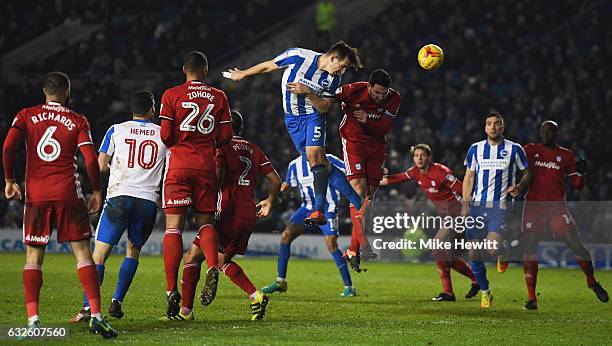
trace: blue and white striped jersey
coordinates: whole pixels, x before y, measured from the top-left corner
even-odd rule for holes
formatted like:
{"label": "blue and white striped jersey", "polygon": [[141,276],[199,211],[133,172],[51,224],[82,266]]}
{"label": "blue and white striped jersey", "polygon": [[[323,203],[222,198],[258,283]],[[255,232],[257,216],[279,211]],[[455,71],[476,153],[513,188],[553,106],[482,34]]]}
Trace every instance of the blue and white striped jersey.
{"label": "blue and white striped jersey", "polygon": [[[314,210],[314,202],[315,196],[313,183],[314,178],[305,155],[302,155],[292,160],[289,165],[285,182],[292,187],[299,187],[302,199],[302,207],[310,210]],[[327,212],[337,213],[338,206],[340,198],[340,192],[332,187],[331,185],[328,185],[326,200]],[[332,154],[327,154],[328,161],[343,172],[344,172],[344,162]]]}
{"label": "blue and white striped jersey", "polygon": [[472,197],[473,205],[483,205],[488,207],[497,206],[504,209],[507,196],[507,189],[511,186],[516,184],[517,171],[526,169],[529,166],[525,152],[520,144],[505,139],[498,145],[492,146],[485,140],[472,144],[469,149],[464,163],[468,169],[476,172]]}
{"label": "blue and white striped jersey", "polygon": [[292,82],[298,82],[307,85],[318,95],[324,97],[333,97],[336,90],[340,85],[341,81],[341,76],[333,76],[326,72],[317,68],[317,64],[319,59],[322,54],[314,51],[300,48],[290,48],[276,57],[274,60],[277,66],[285,69],[282,77],[281,84],[284,111],[287,115],[298,116],[316,113],[319,113],[313,106],[309,98],[304,95],[298,95],[290,93],[287,89],[287,83]]}

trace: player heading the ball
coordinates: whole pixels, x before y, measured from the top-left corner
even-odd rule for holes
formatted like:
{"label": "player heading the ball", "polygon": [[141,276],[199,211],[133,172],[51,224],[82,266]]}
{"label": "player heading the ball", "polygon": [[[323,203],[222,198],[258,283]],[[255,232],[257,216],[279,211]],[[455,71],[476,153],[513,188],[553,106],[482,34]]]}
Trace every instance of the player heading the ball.
{"label": "player heading the ball", "polygon": [[287,130],[299,153],[306,156],[314,178],[314,186],[315,202],[314,211],[304,219],[304,223],[323,225],[327,223],[325,215],[325,205],[328,183],[339,191],[358,209],[362,209],[363,200],[351,186],[343,173],[334,166],[330,165],[325,154],[326,138],[326,116],[316,109],[308,97],[292,93],[288,83],[297,82],[307,85],[314,90],[320,97],[333,98],[335,91],[340,85],[342,75],[351,67],[358,69],[363,67],[357,49],[342,41],[338,41],[325,53],[319,53],[311,50],[300,48],[290,48],[272,59],[260,63],[245,70],[234,68],[225,73],[229,78],[236,81],[259,74],[271,72],[280,69],[284,70],[281,82],[281,91],[285,115],[284,117]]}

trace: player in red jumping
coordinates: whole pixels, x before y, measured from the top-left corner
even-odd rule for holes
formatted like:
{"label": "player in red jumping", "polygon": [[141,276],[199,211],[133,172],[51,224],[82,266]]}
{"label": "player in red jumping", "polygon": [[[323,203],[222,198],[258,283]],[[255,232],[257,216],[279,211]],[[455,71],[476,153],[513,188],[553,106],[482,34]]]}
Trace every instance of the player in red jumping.
{"label": "player in red jumping", "polygon": [[[450,216],[460,216],[461,206],[462,183],[453,174],[449,168],[439,163],[431,162],[431,150],[428,144],[417,144],[410,149],[414,165],[405,172],[385,176],[379,185],[384,186],[396,184],[412,180],[416,180],[428,199],[436,206],[441,217]],[[435,249],[432,253],[436,262],[444,290],[436,297],[431,299],[435,301],[456,301],[452,285],[450,272],[451,268],[469,278],[472,282],[471,287],[465,297],[467,299],[474,297],[478,292],[480,288],[468,264],[460,256],[455,256],[450,252]],[[456,234],[449,229],[440,228],[434,238],[444,242],[454,238]]]}
{"label": "player in red jumping", "polygon": [[184,59],[183,70],[187,82],[167,90],[163,93],[160,113],[161,123],[161,139],[169,149],[166,165],[166,173],[163,181],[162,204],[166,217],[166,231],[163,243],[164,266],[167,284],[167,317],[176,316],[180,309],[180,295],[177,289],[177,276],[183,252],[182,234],[187,206],[192,206],[196,213],[196,222],[199,226],[198,235],[200,239],[199,245],[206,256],[207,268],[205,291],[205,300],[209,305],[215,297],[219,272],[217,256],[218,235],[213,224],[214,214],[217,208],[217,194],[218,190],[215,163],[216,148],[224,145],[231,140],[231,120],[229,104],[225,93],[204,83],[208,70],[207,58],[202,52],[194,51],[187,54]]}
{"label": "player in red jumping", "polygon": [[[117,333],[102,318],[100,312],[100,292],[97,272],[90,250],[91,227],[88,213],[99,212],[101,201],[99,168],[87,118],[66,107],[70,97],[70,81],[66,73],[52,72],[45,76],[42,84],[46,103],[21,110],[15,117],[3,146],[3,161],[5,177],[5,195],[7,199],[22,199],[22,192],[14,177],[15,147],[25,141],[26,149],[26,169],[25,178],[27,190],[25,195],[24,230],[23,242],[26,246],[26,263],[23,270],[23,278],[28,319],[28,331],[40,328],[38,313],[39,296],[42,285],[42,269],[44,254],[54,226],[58,229],[57,242],[69,242],[77,261],[78,275],[91,307],[90,331],[106,338],[116,337]],[[75,161],[78,148],[85,158],[88,178],[94,189],[87,205],[80,185]]]}
{"label": "player in red jumping", "polygon": [[608,302],[609,298],[608,293],[595,278],[593,265],[590,253],[583,245],[575,222],[565,202],[565,180],[567,176],[573,188],[581,190],[584,186],[584,176],[586,172],[586,160],[580,160],[576,162],[573,154],[570,150],[558,145],[557,141],[559,130],[557,123],[549,120],[541,124],[539,132],[541,143],[531,143],[524,146],[533,175],[526,198],[523,213],[522,237],[524,246],[523,251],[523,261],[525,281],[528,289],[528,300],[523,309],[534,310],[538,309],[536,290],[538,268],[537,249],[539,241],[539,233],[549,229],[557,239],[561,240],[572,250],[580,267],[585,274],[588,286],[594,291],[598,299],[603,302]]}
{"label": "player in red jumping", "polygon": [[[326,113],[333,103],[340,103],[344,114],[340,127],[340,133],[342,140],[346,174],[348,179],[355,190],[368,203],[372,200],[383,174],[383,169],[387,154],[387,145],[385,137],[391,129],[394,120],[397,116],[401,101],[400,93],[390,87],[392,80],[388,73],[382,69],[377,69],[371,74],[368,82],[357,82],[344,85],[337,89],[333,99],[320,97],[304,84],[294,83],[288,83],[289,90],[296,93],[306,93],[315,107],[322,113]],[[354,270],[360,272],[360,250],[363,251],[364,260],[373,259],[376,254],[371,251],[364,231],[360,213],[352,204],[350,210],[353,228],[350,246],[345,255]]]}
{"label": "player in red jumping", "polygon": [[[245,254],[250,236],[254,229],[257,218],[267,217],[270,212],[280,190],[281,182],[280,177],[262,150],[254,144],[242,138],[243,126],[243,117],[238,111],[232,111],[232,126],[234,135],[230,143],[217,150],[217,161],[221,187],[221,206],[217,226],[220,238],[219,261],[222,265],[222,270],[229,279],[249,296],[251,308],[252,320],[259,320],[263,318],[269,298],[256,288],[243,270],[232,258],[236,255]],[[182,280],[183,301],[181,310],[174,320],[193,320],[193,303],[195,291],[200,274],[200,264],[204,258],[198,242],[202,240],[196,237],[185,259]],[[268,184],[268,197],[257,204],[254,203],[254,194],[259,174],[266,177]],[[199,296],[202,304],[207,305],[205,291]]]}

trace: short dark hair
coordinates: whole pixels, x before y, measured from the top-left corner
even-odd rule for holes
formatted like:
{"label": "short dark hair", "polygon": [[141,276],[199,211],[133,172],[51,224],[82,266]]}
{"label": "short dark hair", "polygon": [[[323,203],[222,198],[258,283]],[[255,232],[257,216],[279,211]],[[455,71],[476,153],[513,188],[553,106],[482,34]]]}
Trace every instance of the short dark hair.
{"label": "short dark hair", "polygon": [[208,68],[208,61],[206,56],[203,52],[197,51],[192,51],[185,56],[183,65],[185,70],[189,72],[199,72]]}
{"label": "short dark hair", "polygon": [[431,156],[431,149],[429,145],[424,143],[420,143],[413,146],[410,149],[411,156],[414,156],[415,151],[418,150],[422,150],[426,152],[428,156]]}
{"label": "short dark hair", "polygon": [[130,98],[130,105],[132,114],[137,115],[143,115],[147,113],[153,107],[154,103],[154,97],[153,93],[147,90],[141,90],[143,91],[138,91],[132,94]]}
{"label": "short dark hair", "polygon": [[240,112],[236,111],[237,110],[232,110],[231,113],[232,125],[232,129],[233,133],[237,134],[241,134],[243,129],[243,117]]}
{"label": "short dark hair", "polygon": [[493,110],[492,110],[488,112],[485,118],[485,120],[491,117],[494,117],[498,119],[503,123],[504,121],[504,119],[502,115],[499,111]]}
{"label": "short dark hair", "polygon": [[392,80],[389,74],[383,69],[375,69],[370,76],[369,80],[369,84],[372,86],[376,84],[380,85],[386,88],[389,88],[391,84]]}
{"label": "short dark hair", "polygon": [[60,72],[50,72],[44,76],[42,84],[43,90],[46,94],[55,95],[59,95],[63,93],[70,88],[70,80],[67,74]]}
{"label": "short dark hair", "polygon": [[352,47],[345,42],[341,40],[336,43],[329,49],[327,53],[334,53],[341,59],[348,58],[351,64],[349,65],[356,69],[360,69],[364,67],[359,56],[359,52],[357,48]]}

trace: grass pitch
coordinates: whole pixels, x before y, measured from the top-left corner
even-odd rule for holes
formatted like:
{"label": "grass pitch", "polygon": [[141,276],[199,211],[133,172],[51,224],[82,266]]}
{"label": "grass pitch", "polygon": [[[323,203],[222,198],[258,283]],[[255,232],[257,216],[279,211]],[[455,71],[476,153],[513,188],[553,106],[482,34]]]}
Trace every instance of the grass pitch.
{"label": "grass pitch", "polygon": [[[72,256],[51,254],[45,258],[40,310],[41,322],[47,326],[70,326],[70,339],[20,342],[0,337],[1,344],[53,343],[90,344],[98,343],[145,344],[285,344],[568,344],[609,345],[612,341],[612,305],[599,302],[592,291],[587,288],[582,272],[578,270],[540,269],[538,286],[540,311],[522,311],[526,293],[521,267],[511,267],[505,274],[497,274],[493,263],[487,266],[495,300],[492,310],[480,311],[478,299],[466,300],[462,298],[469,287],[469,281],[456,272],[452,273],[457,302],[445,303],[429,301],[441,290],[435,264],[370,264],[368,273],[351,274],[360,296],[352,298],[341,298],[342,283],[333,261],[290,260],[288,277],[289,289],[287,293],[272,295],[265,320],[251,322],[247,296],[226,278],[222,278],[216,300],[208,307],[200,306],[196,296],[195,312],[196,320],[191,322],[162,322],[157,319],[165,313],[165,282],[161,257],[143,257],[131,288],[123,305],[125,316],[120,320],[110,319],[110,324],[121,333],[115,341],[108,341],[89,333],[84,325],[69,325],[66,321],[81,308],[82,294]],[[26,322],[22,283],[23,254],[0,254],[0,326],[23,326]],[[237,260],[259,288],[270,283],[276,278],[276,259],[259,259],[245,258]],[[114,256],[107,261],[105,279],[102,289],[103,313],[107,310],[114,290],[122,257]],[[597,277],[608,289],[612,288],[612,272],[597,272]]]}

